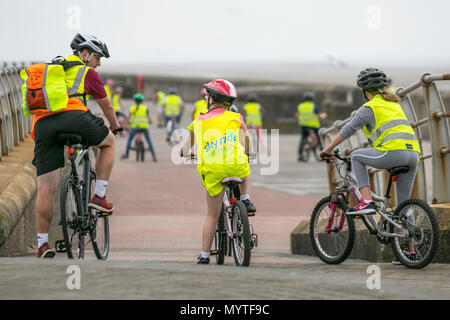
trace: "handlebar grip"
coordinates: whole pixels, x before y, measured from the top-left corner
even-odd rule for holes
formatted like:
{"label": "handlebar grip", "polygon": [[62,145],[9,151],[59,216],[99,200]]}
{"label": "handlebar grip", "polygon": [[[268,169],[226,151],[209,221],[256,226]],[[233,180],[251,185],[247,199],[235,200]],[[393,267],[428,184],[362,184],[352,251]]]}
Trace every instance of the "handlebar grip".
{"label": "handlebar grip", "polygon": [[326,161],[328,163],[332,162],[331,161],[331,155],[328,154],[323,152],[324,153],[320,153],[320,157],[321,161]]}

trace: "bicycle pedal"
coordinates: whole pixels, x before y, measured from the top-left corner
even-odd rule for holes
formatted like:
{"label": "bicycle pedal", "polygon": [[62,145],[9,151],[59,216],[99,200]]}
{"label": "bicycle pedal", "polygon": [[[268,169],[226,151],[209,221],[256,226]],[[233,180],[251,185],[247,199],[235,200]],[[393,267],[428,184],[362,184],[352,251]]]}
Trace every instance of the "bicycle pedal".
{"label": "bicycle pedal", "polygon": [[58,253],[63,253],[67,252],[67,250],[66,245],[64,240],[58,240],[56,241],[55,242],[55,251]]}
{"label": "bicycle pedal", "polygon": [[248,216],[251,217],[256,215],[256,213],[254,212],[248,212]]}
{"label": "bicycle pedal", "polygon": [[212,255],[218,255],[219,253],[219,251],[217,250],[211,250],[210,253]]}

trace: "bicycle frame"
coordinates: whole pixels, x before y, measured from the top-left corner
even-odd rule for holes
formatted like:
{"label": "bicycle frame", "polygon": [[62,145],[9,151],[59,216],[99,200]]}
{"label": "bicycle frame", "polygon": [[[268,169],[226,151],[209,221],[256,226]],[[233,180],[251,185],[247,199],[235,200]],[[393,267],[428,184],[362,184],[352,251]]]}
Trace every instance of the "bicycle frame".
{"label": "bicycle frame", "polygon": [[230,202],[229,198],[229,194],[231,197],[231,192],[230,188],[226,185],[225,189],[223,201],[224,211],[227,223],[227,233],[228,237],[233,238],[233,234],[231,224],[231,220],[232,206],[237,199],[233,198],[232,198]]}
{"label": "bicycle frame", "polygon": [[[373,201],[378,203],[382,203],[382,207],[375,211],[381,216],[379,222],[377,222],[373,215],[363,216],[363,222],[371,233],[381,237],[400,237],[404,238],[408,236],[408,231],[389,217],[389,214],[386,209],[388,206],[389,192],[391,183],[389,183],[388,190],[386,196],[380,196],[370,191]],[[346,204],[348,203],[346,194],[351,194],[354,198],[356,202],[360,202],[362,200],[362,196],[357,186],[356,177],[346,167],[346,173],[343,186],[336,189],[332,194],[331,205],[330,204],[331,214],[326,229],[327,233],[334,231],[341,231],[344,225],[346,214],[342,214],[339,226],[336,230],[331,229],[335,218],[336,204],[334,203],[339,196],[344,200]],[[399,229],[399,233],[390,233],[383,230],[384,223],[387,222]],[[370,225],[366,221],[366,216]]]}

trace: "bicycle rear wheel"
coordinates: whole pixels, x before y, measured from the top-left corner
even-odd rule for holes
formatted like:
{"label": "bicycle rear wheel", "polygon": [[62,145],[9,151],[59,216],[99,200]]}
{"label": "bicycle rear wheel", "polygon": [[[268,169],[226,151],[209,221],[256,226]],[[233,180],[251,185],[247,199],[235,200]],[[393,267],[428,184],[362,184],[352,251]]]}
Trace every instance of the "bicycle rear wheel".
{"label": "bicycle rear wheel", "polygon": [[[320,200],[315,207],[311,216],[310,223],[310,239],[314,251],[321,260],[328,264],[338,264],[343,262],[350,254],[353,247],[355,236],[355,228],[353,220],[345,215],[346,204],[340,199],[331,203],[331,195]],[[330,208],[331,204],[337,207],[334,212]]]}
{"label": "bicycle rear wheel", "polygon": [[233,244],[233,252],[236,265],[241,266],[249,266],[250,262],[251,252],[251,235],[248,218],[248,214],[245,206],[242,202],[238,200],[233,204],[232,209],[232,218]]}
{"label": "bicycle rear wheel", "polygon": [[311,151],[311,146],[308,141],[306,141],[301,154],[301,161],[306,162],[308,162],[310,157]]}
{"label": "bicycle rear wheel", "polygon": [[[409,234],[409,238],[395,237],[391,238],[391,245],[396,256],[405,267],[413,269],[421,269],[428,265],[432,260],[437,250],[439,241],[439,224],[436,215],[430,206],[425,202],[419,199],[408,199],[400,204],[394,212],[394,217],[404,228],[408,230]],[[411,255],[410,245],[417,254]],[[397,232],[396,228],[391,225],[391,232]]]}
{"label": "bicycle rear wheel", "polygon": [[75,191],[74,190],[74,184],[69,174],[63,177],[61,182],[60,197],[61,223],[65,245],[67,255],[69,259],[84,259],[84,236],[80,230],[81,220],[78,214],[78,209]]}
{"label": "bicycle rear wheel", "polygon": [[225,256],[227,247],[226,248],[227,243],[226,238],[227,238],[226,231],[225,220],[225,216],[223,206],[222,207],[221,214],[220,214],[216,229],[216,231],[214,241],[214,245],[216,252],[217,252],[215,256],[216,262],[219,265],[223,265]]}

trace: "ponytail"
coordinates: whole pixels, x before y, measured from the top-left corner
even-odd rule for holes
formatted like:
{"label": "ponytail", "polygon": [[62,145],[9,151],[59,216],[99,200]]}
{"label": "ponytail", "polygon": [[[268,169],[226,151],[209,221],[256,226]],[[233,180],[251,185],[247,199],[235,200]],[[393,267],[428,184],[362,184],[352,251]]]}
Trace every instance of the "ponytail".
{"label": "ponytail", "polygon": [[381,94],[385,100],[398,103],[399,102],[401,101],[401,98],[394,93],[390,92],[389,92],[384,89],[383,90],[379,89],[378,92],[378,94]]}

